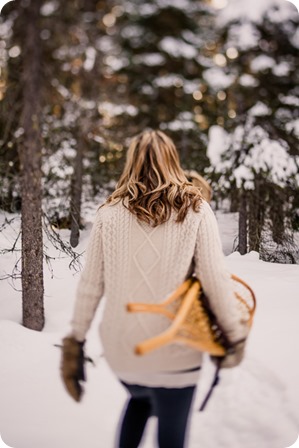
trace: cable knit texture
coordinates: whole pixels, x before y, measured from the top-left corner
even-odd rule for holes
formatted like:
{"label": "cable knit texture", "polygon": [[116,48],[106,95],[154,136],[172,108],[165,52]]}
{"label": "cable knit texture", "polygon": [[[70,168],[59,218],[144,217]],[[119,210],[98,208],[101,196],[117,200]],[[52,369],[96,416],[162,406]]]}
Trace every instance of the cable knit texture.
{"label": "cable knit texture", "polygon": [[141,222],[120,203],[113,205],[106,205],[98,210],[91,234],[87,250],[85,267],[80,278],[72,321],[72,335],[78,340],[84,340],[100,300],[104,294],[107,299],[100,329],[100,333],[106,359],[113,371],[123,380],[131,383],[165,387],[182,387],[196,383],[198,372],[175,373],[201,365],[202,354],[198,351],[176,343],[157,350],[144,356],[134,355],[134,347],[138,342],[158,334],[167,328],[171,322],[164,316],[145,313],[128,313],[125,306],[129,302],[159,303],[175,290],[193,271],[200,280],[215,314],[232,343],[242,338],[247,334],[246,326],[240,319],[234,298],[229,274],[226,269],[216,219],[208,203],[202,202],[199,213],[190,208],[183,223],[174,222],[177,214],[173,212],[169,221],[154,228]]}

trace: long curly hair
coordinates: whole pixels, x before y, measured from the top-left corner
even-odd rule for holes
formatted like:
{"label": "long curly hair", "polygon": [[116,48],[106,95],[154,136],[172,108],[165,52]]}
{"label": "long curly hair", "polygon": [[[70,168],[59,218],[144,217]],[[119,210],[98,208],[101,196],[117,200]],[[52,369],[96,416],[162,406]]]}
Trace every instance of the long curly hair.
{"label": "long curly hair", "polygon": [[194,211],[198,211],[202,200],[202,196],[198,188],[194,187],[188,180],[180,164],[178,153],[173,141],[164,133],[159,130],[145,131],[133,138],[128,149],[125,166],[115,190],[107,200],[105,204],[114,204],[122,200],[123,203],[138,219],[154,226],[160,225],[168,220],[173,210],[177,212],[176,222],[182,222],[185,218],[189,207],[192,207]]}

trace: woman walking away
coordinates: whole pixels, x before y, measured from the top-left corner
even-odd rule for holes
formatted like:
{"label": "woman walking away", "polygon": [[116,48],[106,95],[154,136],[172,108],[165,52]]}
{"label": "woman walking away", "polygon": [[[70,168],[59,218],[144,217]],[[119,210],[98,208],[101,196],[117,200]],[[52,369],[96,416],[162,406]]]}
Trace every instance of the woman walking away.
{"label": "woman walking away", "polygon": [[[135,346],[141,341],[164,331],[169,325],[169,320],[161,315],[150,315],[146,313],[128,313],[125,305],[130,302],[160,303],[168,296],[188,277],[193,274],[200,279],[212,309],[231,344],[246,339],[247,326],[241,321],[234,304],[230,275],[226,270],[215,216],[207,202],[203,200],[200,191],[188,181],[180,164],[178,153],[172,140],[160,131],[145,131],[133,139],[128,150],[126,164],[116,189],[97,213],[88,246],[86,264],[79,283],[71,326],[73,331],[63,341],[62,377],[69,392],[78,402],[82,393],[80,382],[83,378],[83,344],[100,300],[104,293],[107,300],[100,328],[100,333],[106,359],[112,370],[127,390],[129,397],[120,426],[118,448],[134,448],[139,446],[147,420],[152,414],[158,417],[157,439],[159,448],[183,448],[186,444],[186,429],[188,425],[188,418],[202,361],[202,353],[192,348],[178,344],[172,344],[156,350],[145,356],[139,356],[134,353]],[[244,350],[244,342],[239,342],[234,353],[228,355],[222,363],[222,367],[232,367],[241,361]]]}

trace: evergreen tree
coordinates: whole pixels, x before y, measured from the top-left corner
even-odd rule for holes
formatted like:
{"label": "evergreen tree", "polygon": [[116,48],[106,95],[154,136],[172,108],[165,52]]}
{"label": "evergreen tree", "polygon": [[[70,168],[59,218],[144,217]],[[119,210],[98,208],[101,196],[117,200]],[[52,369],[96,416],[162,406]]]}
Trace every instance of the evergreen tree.
{"label": "evergreen tree", "polygon": [[[230,77],[230,81],[222,95],[226,100],[224,104],[223,125],[228,133],[215,128],[211,130],[210,152],[215,159],[214,163],[219,189],[229,195],[232,205],[241,208],[240,221],[239,249],[243,253],[248,250],[261,251],[264,258],[268,258],[273,251],[273,243],[279,246],[285,246],[286,257],[289,261],[289,244],[292,240],[292,216],[295,202],[298,195],[298,166],[299,162],[298,141],[298,109],[299,97],[297,67],[299,62],[298,49],[298,15],[294,13],[293,6],[286,3],[267,9],[261,20],[253,21],[224,11],[221,28],[222,44],[222,54],[226,61],[222,71],[223,79]],[[215,142],[219,152],[216,158],[213,147]],[[221,149],[218,142],[220,135],[223,140]]]}
{"label": "evergreen tree", "polygon": [[116,21],[117,32],[110,39],[118,43],[118,54],[111,54],[107,59],[107,72],[120,77],[125,82],[118,84],[119,103],[129,103],[131,108],[131,116],[124,117],[132,135],[146,127],[159,128],[168,132],[177,144],[183,164],[189,168],[195,168],[201,171],[208,163],[206,156],[207,131],[214,118],[214,99],[208,95],[207,85],[202,76],[206,66],[215,65],[210,58],[210,49],[216,40],[213,24],[214,19],[211,8],[205,1],[154,1],[147,4],[136,1],[122,2],[123,13]]}

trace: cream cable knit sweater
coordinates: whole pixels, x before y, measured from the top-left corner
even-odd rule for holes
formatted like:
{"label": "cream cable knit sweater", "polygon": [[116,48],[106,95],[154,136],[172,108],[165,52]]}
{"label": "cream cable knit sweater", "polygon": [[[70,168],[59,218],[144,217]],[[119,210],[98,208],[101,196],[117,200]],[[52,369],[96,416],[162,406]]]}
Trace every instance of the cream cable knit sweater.
{"label": "cream cable knit sweater", "polygon": [[183,370],[191,369],[201,364],[202,354],[195,350],[179,344],[173,344],[141,357],[134,354],[134,348],[137,343],[161,332],[169,326],[169,320],[163,316],[144,313],[128,313],[125,306],[129,302],[138,302],[157,303],[163,300],[193,272],[201,281],[216,316],[232,342],[236,341],[245,336],[247,332],[246,326],[241,322],[233,297],[232,287],[229,274],[226,270],[216,219],[208,203],[202,202],[199,213],[190,209],[183,223],[175,223],[175,212],[167,222],[154,228],[140,222],[120,203],[100,208],[96,216],[87,250],[86,264],[79,282],[73,316],[71,323],[73,336],[78,340],[84,340],[100,300],[104,293],[107,300],[100,328],[100,333],[106,359],[109,365],[119,378],[130,383],[164,387],[183,387],[196,383],[198,372],[176,373]]}

